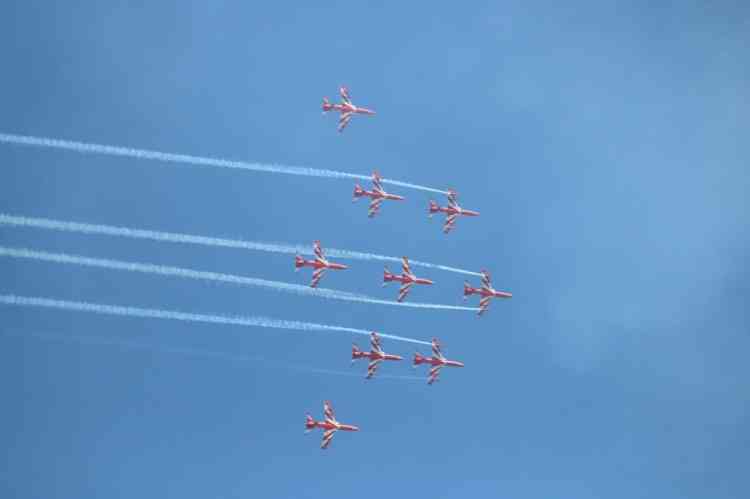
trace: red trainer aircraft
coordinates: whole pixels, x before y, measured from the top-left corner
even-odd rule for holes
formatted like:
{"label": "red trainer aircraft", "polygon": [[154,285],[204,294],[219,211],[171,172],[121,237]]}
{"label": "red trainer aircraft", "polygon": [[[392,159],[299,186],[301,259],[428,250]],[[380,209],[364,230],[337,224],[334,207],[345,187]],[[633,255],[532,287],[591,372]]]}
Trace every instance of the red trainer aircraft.
{"label": "red trainer aircraft", "polygon": [[392,274],[387,267],[384,268],[384,275],[383,286],[390,282],[395,281],[401,282],[402,284],[399,290],[398,302],[402,302],[408,294],[413,284],[432,285],[434,281],[427,279],[419,278],[412,274],[407,257],[402,257],[403,261],[402,266],[402,274],[400,275]]}
{"label": "red trainer aircraft", "polygon": [[305,425],[307,434],[315,428],[320,428],[324,430],[323,438],[321,445],[321,449],[326,449],[329,445],[336,431],[340,430],[347,431],[360,431],[357,426],[343,424],[336,421],[332,407],[329,401],[324,401],[324,421],[315,421],[308,412],[306,416],[306,421]]}
{"label": "red trainer aircraft", "polygon": [[486,270],[482,270],[481,288],[475,288],[471,287],[467,280],[464,285],[464,299],[467,299],[470,295],[477,294],[481,296],[479,304],[479,310],[478,315],[481,315],[485,312],[489,305],[491,298],[511,298],[513,294],[509,292],[497,291],[491,287],[490,276]]}
{"label": "red trainer aircraft", "polygon": [[430,200],[429,209],[429,216],[432,217],[435,213],[444,212],[446,215],[445,223],[443,227],[443,232],[447,234],[453,227],[457,218],[459,215],[468,216],[479,216],[479,212],[461,208],[457,202],[457,193],[450,188],[447,195],[448,199],[448,205],[444,207],[439,206],[435,201]]}
{"label": "red trainer aircraft", "polygon": [[364,189],[358,184],[355,185],[353,196],[353,201],[358,200],[361,196],[370,197],[371,201],[369,206],[368,217],[372,218],[377,214],[383,200],[404,200],[403,196],[396,195],[388,193],[383,189],[381,182],[382,179],[376,170],[372,175],[372,182],[373,188],[371,192]]}
{"label": "red trainer aircraft", "polygon": [[441,368],[446,367],[464,367],[464,363],[457,361],[447,360],[442,354],[440,350],[440,345],[437,338],[432,338],[432,357],[424,357],[417,352],[414,357],[414,367],[420,364],[426,363],[432,366],[429,372],[428,384],[433,384],[437,379]]}
{"label": "red trainer aircraft", "polygon": [[329,262],[324,256],[319,241],[314,241],[313,246],[314,248],[315,260],[306,260],[299,255],[296,255],[295,260],[295,271],[297,271],[301,268],[306,266],[314,268],[310,285],[311,287],[316,288],[326,269],[339,270],[343,270],[348,268],[347,265]]}
{"label": "red trainer aircraft", "polygon": [[374,375],[380,363],[384,360],[402,360],[402,357],[397,355],[387,354],[383,351],[380,345],[380,340],[378,336],[375,332],[371,332],[371,352],[360,351],[358,347],[355,343],[352,348],[352,363],[356,360],[362,358],[366,358],[370,359],[366,379],[371,379]]}
{"label": "red trainer aircraft", "polygon": [[330,111],[337,111],[341,113],[338,126],[338,131],[341,132],[348,124],[354,114],[361,114],[374,115],[375,111],[361,107],[356,106],[351,102],[348,90],[345,86],[340,87],[341,104],[332,104],[325,96],[323,99],[322,109],[324,113]]}

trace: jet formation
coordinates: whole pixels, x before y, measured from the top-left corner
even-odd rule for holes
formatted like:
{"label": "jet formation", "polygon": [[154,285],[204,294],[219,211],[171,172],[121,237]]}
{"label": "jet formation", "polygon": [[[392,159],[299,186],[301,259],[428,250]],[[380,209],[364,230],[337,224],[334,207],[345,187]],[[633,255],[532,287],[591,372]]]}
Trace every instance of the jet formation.
{"label": "jet formation", "polygon": [[[382,185],[382,178],[378,171],[374,171],[371,176],[372,190],[366,190],[360,184],[355,184],[352,201],[355,202],[363,197],[367,197],[371,199],[368,211],[368,217],[371,218],[378,214],[381,204],[386,200],[402,201],[406,198],[402,196],[386,192]],[[459,216],[464,216],[475,217],[481,214],[477,211],[463,208],[457,203],[458,193],[454,190],[450,188],[447,192],[448,201],[446,206],[441,206],[434,200],[429,200],[428,215],[431,219],[437,213],[445,213],[446,217],[443,227],[443,231],[446,235],[452,230]]]}
{"label": "jet formation", "polygon": [[[326,270],[342,270],[349,269],[348,265],[332,262],[325,258],[320,241],[315,240],[313,244],[314,259],[308,260],[299,255],[295,255],[295,272],[304,267],[313,267],[313,272],[310,287],[316,288]],[[410,292],[413,285],[434,285],[434,280],[418,277],[412,272],[408,258],[404,256],[402,260],[402,274],[393,274],[386,265],[384,268],[382,285],[385,286],[391,282],[401,282],[397,298],[397,302],[403,302]],[[489,271],[481,270],[481,287],[473,288],[467,280],[464,284],[463,296],[464,300],[475,294],[481,296],[477,315],[482,315],[488,307],[491,298],[512,298],[512,293],[504,291],[498,291],[491,287]]]}
{"label": "jet formation", "polygon": [[[384,201],[405,201],[403,196],[387,192],[383,187],[383,180],[378,171],[373,171],[371,178],[372,188],[368,190],[357,183],[354,187],[352,202],[369,197],[368,218],[374,218],[378,214]],[[379,335],[373,331],[370,335],[370,351],[361,350],[356,343],[352,345],[351,356],[352,364],[361,359],[368,359],[368,364],[365,379],[369,380],[375,377],[379,367],[385,361],[402,361],[402,356],[384,352]],[[459,205],[457,192],[451,188],[445,192],[448,203],[443,207],[434,200],[429,200],[428,215],[431,219],[436,214],[444,213],[446,217],[441,231],[446,235],[453,230],[459,217],[476,217],[481,214],[477,211],[466,209]],[[464,367],[464,362],[447,359],[441,351],[441,344],[437,338],[431,338],[431,356],[425,356],[416,351],[413,358],[414,369],[423,364],[429,366],[426,384],[431,385],[438,381],[441,370],[445,367]],[[330,401],[324,401],[324,420],[316,421],[307,413],[305,425],[307,432],[319,428],[323,430],[322,449],[328,448],[336,431],[358,431],[359,427],[338,422],[335,418]],[[433,285],[433,280],[416,276],[412,271],[407,257],[402,257],[402,274],[394,274],[385,266],[382,283],[384,287],[391,282],[401,283],[396,301],[403,303],[414,285]],[[464,281],[463,296],[464,301],[475,294],[479,296],[478,316],[485,314],[493,298],[512,298],[512,293],[493,289],[489,271],[481,270],[481,287],[474,288],[468,281]],[[353,105],[348,89],[342,85],[339,89],[341,103],[334,104],[324,97],[322,107],[324,113],[331,111],[340,113],[337,131],[342,132],[355,114],[374,115],[375,111]],[[347,265],[328,261],[325,257],[319,241],[313,241],[315,259],[306,260],[299,255],[295,256],[295,268],[312,267],[313,271],[311,287],[317,286],[326,270],[347,270]]]}

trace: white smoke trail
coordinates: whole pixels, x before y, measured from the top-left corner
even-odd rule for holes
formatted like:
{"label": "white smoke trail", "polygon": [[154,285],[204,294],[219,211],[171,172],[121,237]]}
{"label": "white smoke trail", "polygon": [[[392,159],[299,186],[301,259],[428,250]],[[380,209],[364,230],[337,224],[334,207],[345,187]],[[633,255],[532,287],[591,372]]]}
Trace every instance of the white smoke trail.
{"label": "white smoke trail", "polygon": [[475,311],[475,308],[458,306],[423,303],[399,302],[376,299],[368,296],[325,288],[313,288],[301,285],[235,275],[204,271],[200,271],[184,268],[86,257],[61,253],[52,253],[20,248],[0,247],[0,256],[19,258],[103,268],[114,270],[119,270],[210,281],[223,282],[247,286],[262,287],[282,291],[290,292],[306,296],[318,296],[323,298],[366,303],[440,310],[462,310]]}
{"label": "white smoke trail", "polygon": [[[176,233],[164,232],[106,225],[82,223],[41,218],[23,217],[0,213],[0,225],[10,225],[29,228],[36,228],[88,234],[105,235],[174,243],[193,244],[286,254],[313,255],[311,245],[295,245],[244,241]],[[332,248],[325,248],[326,255],[337,258],[401,263],[401,258]],[[411,265],[469,275],[480,276],[482,274],[453,267],[423,262],[416,260],[410,260]]]}
{"label": "white smoke trail", "polygon": [[[237,317],[189,313],[157,309],[152,309],[61,300],[39,297],[27,297],[12,295],[0,295],[0,303],[8,305],[51,308],[74,311],[142,318],[154,318],[181,321],[268,328],[307,331],[345,332],[369,336],[371,331],[354,328],[268,318],[264,317]],[[378,334],[382,337],[415,344],[430,345],[431,343],[415,339],[389,334]]]}
{"label": "white smoke trail", "polygon": [[[67,342],[73,342],[84,345],[95,346],[112,346],[126,349],[151,351],[202,358],[210,358],[228,362],[233,362],[252,367],[260,364],[266,367],[285,369],[301,372],[363,378],[362,374],[351,372],[305,366],[270,360],[260,357],[183,347],[167,347],[136,342],[132,341],[79,335],[68,335],[34,332],[20,333],[13,331],[0,331],[0,333],[25,339],[30,338]],[[399,375],[393,375],[378,373],[379,378],[425,381],[422,377]]]}
{"label": "white smoke trail", "polygon": [[[172,164],[187,164],[195,166],[205,166],[274,173],[332,178],[344,178],[362,180],[370,180],[368,176],[322,169],[242,162],[216,158],[210,158],[108,145],[81,142],[50,138],[0,133],[0,142],[19,145],[68,150],[86,154],[99,154],[160,161]],[[417,190],[442,194],[448,194],[444,191],[407,182],[385,179],[381,182]]]}

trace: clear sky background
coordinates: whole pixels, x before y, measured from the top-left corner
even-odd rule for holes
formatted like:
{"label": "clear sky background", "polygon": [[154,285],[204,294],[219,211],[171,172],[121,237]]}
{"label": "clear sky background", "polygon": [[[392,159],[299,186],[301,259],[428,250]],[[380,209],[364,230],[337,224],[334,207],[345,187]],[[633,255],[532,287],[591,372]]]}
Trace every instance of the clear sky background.
{"label": "clear sky background", "polygon": [[[448,357],[466,361],[464,370],[445,371],[434,387],[420,380],[364,379],[365,364],[349,365],[351,340],[365,347],[365,337],[160,321],[0,306],[0,443],[0,496],[10,498],[401,497],[742,498],[749,488],[749,220],[750,10],[746,2],[569,2],[403,3],[201,2],[16,2],[6,5],[0,18],[0,131],[242,160],[324,168],[368,175],[376,167],[387,177],[458,191],[465,207],[481,211],[480,218],[460,220],[448,237],[426,215],[429,194],[392,187],[408,201],[384,205],[379,218],[368,220],[365,203],[351,204],[352,181],[197,168],[164,168],[159,163],[0,144],[0,212],[250,240],[327,245],[491,271],[496,288],[513,291],[512,301],[496,301],[481,319],[466,311],[428,311],[332,301],[228,285],[0,258],[0,293],[231,315],[258,315],[378,330],[424,339],[439,336]],[[0,227],[1,245],[210,270],[305,284],[310,274],[294,274],[292,256]],[[382,264],[350,261],[350,271],[325,276],[324,286],[392,299],[397,289],[380,287]],[[326,452],[319,450],[320,434],[303,436],[304,412],[320,417],[323,399],[332,399],[339,420],[361,426],[359,434],[338,434]],[[339,84],[349,85],[354,102],[377,110],[378,116],[355,118],[343,135],[336,134],[336,118],[320,114],[321,96],[335,97]],[[420,269],[437,285],[413,290],[410,300],[461,305],[462,275]],[[414,345],[384,340],[385,350],[411,357]],[[407,362],[384,365],[381,374],[413,375]],[[306,367],[339,371],[357,376],[315,373]],[[262,364],[230,356],[262,358]]]}

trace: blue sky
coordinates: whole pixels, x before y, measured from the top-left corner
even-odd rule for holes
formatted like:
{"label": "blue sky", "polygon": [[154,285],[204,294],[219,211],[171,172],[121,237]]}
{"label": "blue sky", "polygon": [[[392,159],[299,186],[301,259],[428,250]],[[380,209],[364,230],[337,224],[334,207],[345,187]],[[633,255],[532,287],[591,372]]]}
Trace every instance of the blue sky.
{"label": "blue sky", "polygon": [[[5,401],[0,424],[7,460],[0,469],[2,497],[374,497],[427,493],[441,497],[740,498],[750,486],[745,470],[750,450],[748,376],[748,246],[748,115],[750,9],[741,2],[654,4],[647,2],[496,2],[440,6],[339,2],[305,7],[293,2],[133,2],[116,5],[81,0],[72,4],[14,2],[0,19],[0,53],[5,67],[0,83],[0,131],[250,161],[316,167],[367,175],[376,167],[387,177],[459,191],[462,204],[483,214],[460,222],[447,238],[426,214],[428,193],[393,188],[408,201],[386,205],[377,219],[367,220],[365,203],[351,205],[351,181],[192,168],[164,168],[154,162],[0,145],[0,212],[261,241],[322,244],[492,271],[495,286],[514,292],[513,300],[495,303],[481,320],[466,312],[413,310],[316,299],[249,288],[0,258],[0,293],[231,315],[257,315],[379,330],[425,339],[441,337],[447,355],[466,362],[466,368],[443,373],[441,383],[337,376],[299,370],[303,366],[365,374],[365,365],[349,366],[351,340],[364,344],[361,337],[125,318],[38,309],[0,307],[0,385]],[[194,268],[304,284],[289,256],[0,227],[1,245]],[[325,286],[391,299],[396,289],[380,287],[382,264],[350,261],[350,271],[325,276]],[[332,399],[339,419],[361,426],[359,434],[339,434],[325,454],[318,449],[320,435],[302,436],[305,411],[319,417],[324,399]],[[354,119],[342,136],[335,132],[335,117],[320,115],[321,96],[333,97],[341,83],[349,85],[355,102],[378,110],[375,118]],[[423,270],[437,285],[412,292],[411,300],[460,304],[462,275]],[[387,341],[385,350],[411,357],[413,345]],[[382,368],[384,374],[412,375],[406,362]]]}

